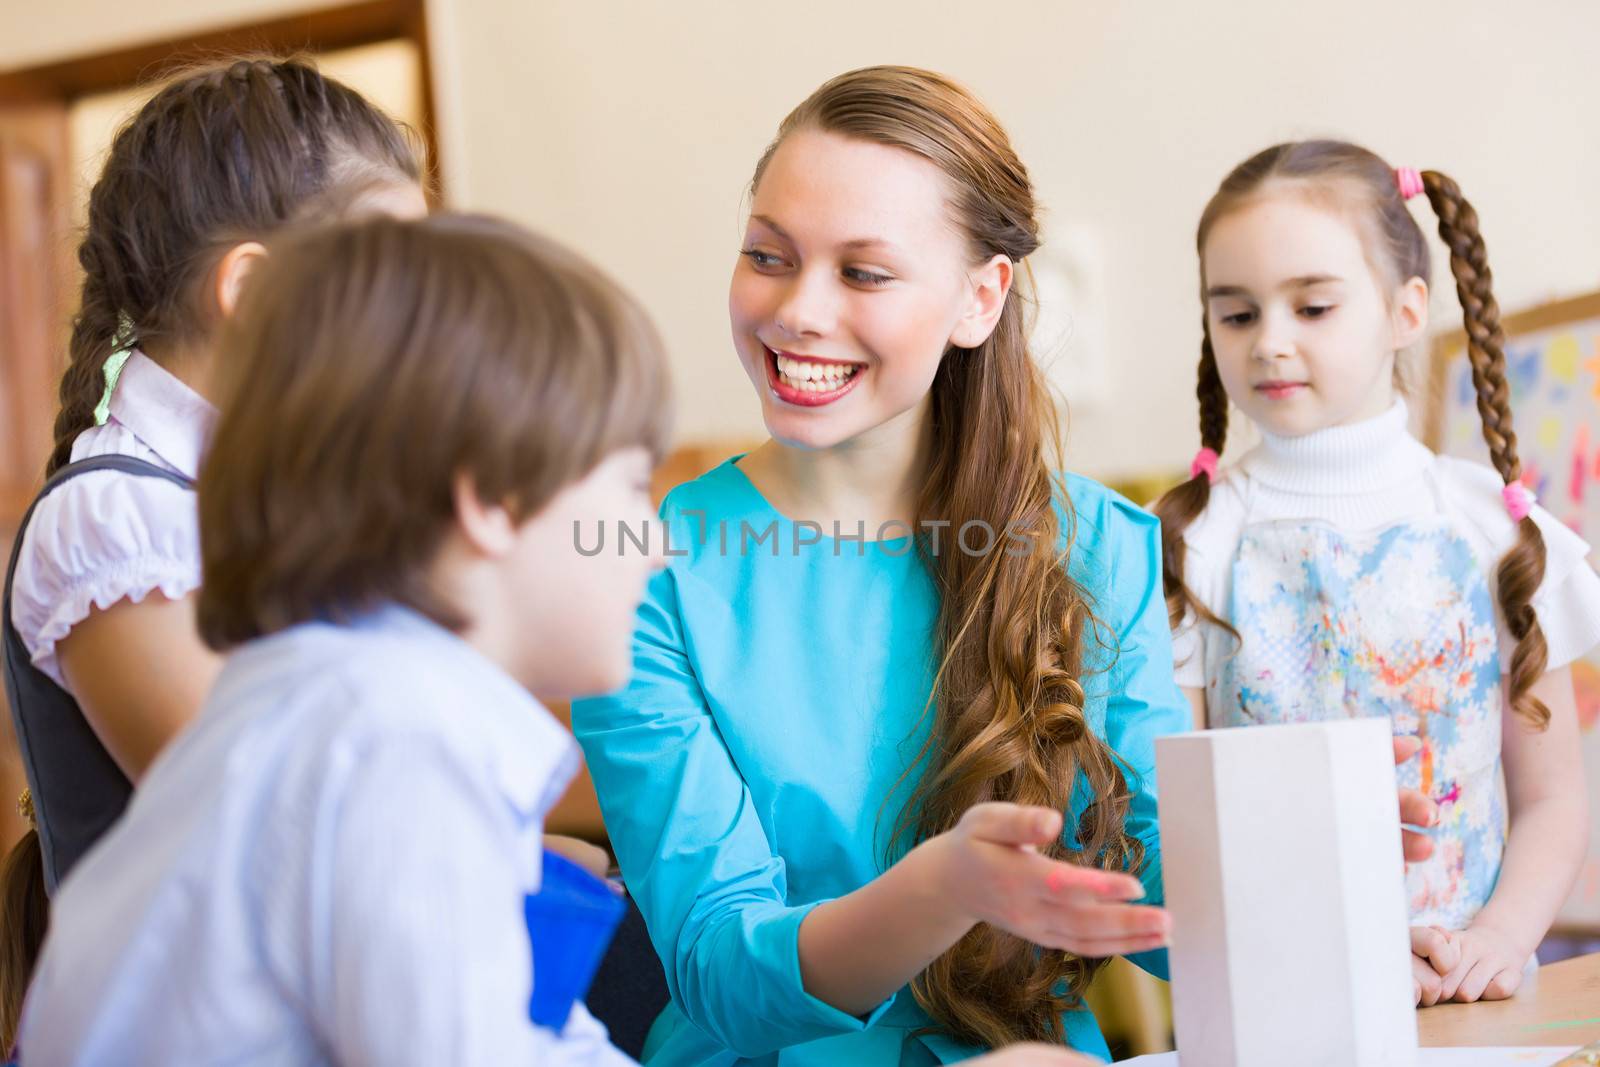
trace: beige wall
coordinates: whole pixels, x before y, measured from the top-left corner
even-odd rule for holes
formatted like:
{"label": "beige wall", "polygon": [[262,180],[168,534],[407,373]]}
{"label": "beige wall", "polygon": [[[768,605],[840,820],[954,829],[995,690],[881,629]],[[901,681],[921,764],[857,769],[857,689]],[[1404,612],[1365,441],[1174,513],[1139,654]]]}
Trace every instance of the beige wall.
{"label": "beige wall", "polygon": [[[1595,73],[1600,7],[1591,0],[1547,0],[1515,5],[1479,0],[1354,1],[1312,6],[1269,0],[1181,3],[1020,0],[999,4],[819,0],[791,7],[717,2],[509,4],[499,0],[440,0],[440,13],[454,22],[460,112],[448,111],[466,159],[454,190],[460,204],[510,214],[580,246],[642,295],[665,329],[678,369],[680,435],[759,433],[756,403],[732,358],[723,301],[740,229],[741,194],[753,162],[782,115],[827,76],[868,62],[909,62],[948,71],[973,85],[1008,125],[1032,171],[1054,230],[1088,225],[1102,246],[1111,402],[1073,408],[1073,465],[1104,476],[1186,465],[1197,441],[1191,402],[1199,314],[1191,233],[1201,206],[1225,171],[1249,153],[1279,139],[1331,133],[1359,140],[1399,162],[1452,172],[1480,210],[1503,305],[1510,307],[1600,287],[1600,79]],[[1437,319],[1455,312],[1441,299]]]}
{"label": "beige wall", "polygon": [[[756,402],[734,364],[726,334],[725,287],[739,235],[743,188],[756,155],[785,111],[830,74],[872,62],[905,62],[940,68],[974,85],[1011,129],[1049,211],[1050,233],[1089,232],[1100,249],[1109,398],[1074,400],[1071,443],[1076,467],[1105,476],[1183,465],[1195,446],[1191,377],[1198,336],[1192,227],[1206,196],[1231,164],[1277,139],[1330,133],[1359,140],[1400,162],[1452,172],[1481,211],[1502,304],[1511,308],[1600,286],[1600,79],[1593,76],[1600,7],[1591,0],[1543,0],[1514,6],[1484,0],[1348,1],[1322,8],[1264,0],[1203,4],[1021,0],[1000,4],[818,0],[800,7],[685,0],[670,4],[428,0],[446,180],[456,206],[507,214],[578,245],[641,296],[660,321],[675,356],[681,438],[759,434]],[[327,5],[264,0],[59,0],[53,5],[0,4],[0,70],[146,39]],[[1439,322],[1454,314],[1445,291],[1435,305]]]}

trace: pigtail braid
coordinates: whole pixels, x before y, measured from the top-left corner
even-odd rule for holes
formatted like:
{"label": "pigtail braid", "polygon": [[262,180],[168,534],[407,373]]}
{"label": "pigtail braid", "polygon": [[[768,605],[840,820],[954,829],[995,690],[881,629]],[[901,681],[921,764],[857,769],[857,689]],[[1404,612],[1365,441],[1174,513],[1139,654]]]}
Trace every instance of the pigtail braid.
{"label": "pigtail braid", "polygon": [[104,389],[103,368],[116,343],[119,329],[119,310],[110,294],[96,247],[97,236],[91,231],[80,246],[79,259],[84,271],[80,309],[74,320],[69,346],[69,361],[61,380],[58,393],[60,406],[53,428],[54,444],[46,466],[46,477],[69,463],[73,444],[78,434],[94,424],[94,413]]}
{"label": "pigtail braid", "polygon": [[[1183,579],[1186,550],[1183,536],[1187,528],[1207,507],[1211,486],[1210,476],[1202,470],[1163,495],[1154,508],[1161,521],[1163,561],[1163,584],[1171,627],[1176,629],[1191,612],[1197,619],[1220,627],[1237,636],[1232,626],[1212,612],[1188,587]],[[1228,397],[1220,377],[1205,315],[1202,319],[1203,336],[1196,389],[1201,445],[1220,455],[1225,446],[1228,424]]]}
{"label": "pigtail braid", "polygon": [[[1422,172],[1424,189],[1438,219],[1438,230],[1450,253],[1450,262],[1463,312],[1469,360],[1483,432],[1493,465],[1507,486],[1519,482],[1522,472],[1512,420],[1505,368],[1504,337],[1476,212],[1452,179],[1436,171]],[[1509,694],[1513,709],[1541,730],[1548,724],[1551,712],[1530,690],[1547,669],[1547,644],[1531,602],[1545,575],[1546,553],[1543,538],[1532,516],[1525,516],[1517,523],[1517,541],[1499,563],[1496,592],[1505,622],[1516,642],[1510,665]]]}

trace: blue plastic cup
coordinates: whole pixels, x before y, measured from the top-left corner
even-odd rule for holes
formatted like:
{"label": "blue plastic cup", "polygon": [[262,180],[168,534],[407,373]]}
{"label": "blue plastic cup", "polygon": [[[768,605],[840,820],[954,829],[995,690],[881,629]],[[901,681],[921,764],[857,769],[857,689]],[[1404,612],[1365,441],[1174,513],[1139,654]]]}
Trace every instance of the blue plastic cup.
{"label": "blue plastic cup", "polygon": [[543,855],[543,879],[539,892],[525,897],[525,915],[533,956],[533,991],[530,1003],[530,1018],[535,1024],[558,1031],[564,1029],[574,1003],[584,998],[626,908],[624,900],[609,884],[562,857],[546,850]]}

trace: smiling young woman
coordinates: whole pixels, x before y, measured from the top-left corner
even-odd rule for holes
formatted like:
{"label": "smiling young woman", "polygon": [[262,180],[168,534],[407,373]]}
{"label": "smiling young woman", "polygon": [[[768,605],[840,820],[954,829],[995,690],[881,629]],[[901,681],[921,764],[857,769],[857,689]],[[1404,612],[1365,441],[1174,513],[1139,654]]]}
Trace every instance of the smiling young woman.
{"label": "smiling young woman", "polygon": [[[1150,900],[1160,890],[1151,740],[1189,717],[1172,679],[1155,520],[1095,483],[1061,472],[1053,405],[1026,347],[1018,265],[1039,246],[1032,186],[1002,127],[965,88],[928,71],[884,66],[846,73],[823,86],[787,117],[754,171],[751,212],[728,291],[733,348],[756,393],[771,440],[671,493],[662,511],[683,551],[653,583],[634,638],[634,679],[623,692],[573,708],[617,858],[663,958],[674,999],[652,1033],[652,1063],[693,1064],[738,1054],[785,1064],[938,1062],[1031,1037],[1105,1055],[1104,1040],[1079,997],[1104,957],[1163,946],[1169,920]],[[746,526],[780,533],[761,545],[704,531]]]}

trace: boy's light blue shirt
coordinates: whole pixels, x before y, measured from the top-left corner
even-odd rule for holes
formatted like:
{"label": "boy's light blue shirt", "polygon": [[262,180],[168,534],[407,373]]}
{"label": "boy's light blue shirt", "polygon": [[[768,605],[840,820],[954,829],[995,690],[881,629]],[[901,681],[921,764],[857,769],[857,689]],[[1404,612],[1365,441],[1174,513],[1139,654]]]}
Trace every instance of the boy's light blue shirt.
{"label": "boy's light blue shirt", "polygon": [[543,816],[577,770],[577,747],[558,723],[510,677],[459,638],[408,610],[388,607],[352,625],[306,624],[246,645],[230,656],[199,718],[154,762],[124,817],[64,882],[53,903],[51,929],[25,1010],[19,1042],[26,1065],[260,1065],[629,1064],[579,1004],[562,1035],[536,1027],[527,1019],[534,969],[524,918],[524,896],[539,885]]}
{"label": "boy's light blue shirt", "polygon": [[[803,990],[797,952],[798,926],[811,907],[857,889],[882,872],[885,842],[913,783],[899,781],[928,734],[937,599],[930,575],[906,540],[862,544],[828,536],[812,545],[813,531],[782,518],[731,461],[671,494],[663,506],[675,557],[654,580],[638,618],[633,681],[617,695],[575,703],[572,722],[589,762],[612,843],[665,966],[673,1001],[652,1031],[645,1061],[654,1064],[875,1065],[948,1062],[976,1053],[941,1035],[911,1036],[930,1021],[905,989],[862,1019],[834,1009]],[[1134,772],[1129,832],[1144,842],[1150,861],[1143,876],[1151,902],[1161,902],[1153,737],[1189,728],[1190,708],[1174,683],[1156,519],[1092,481],[1065,476],[1076,519],[1068,566],[1121,648],[1113,663],[1088,679],[1090,721]],[[1106,1057],[1106,1044],[1087,1010],[1064,1018],[1071,1045]],[[1164,972],[1164,952],[1140,961]],[[1080,796],[1067,822],[1072,827],[1088,799]]]}

